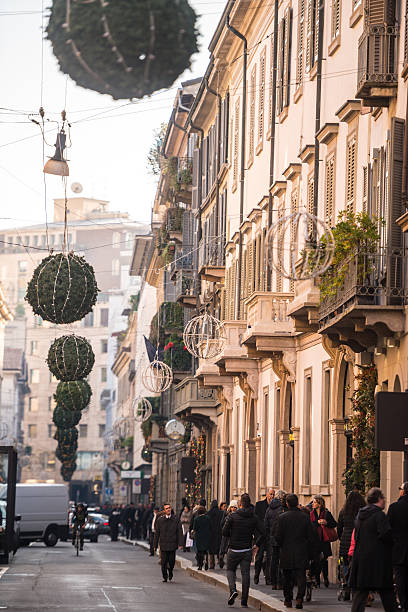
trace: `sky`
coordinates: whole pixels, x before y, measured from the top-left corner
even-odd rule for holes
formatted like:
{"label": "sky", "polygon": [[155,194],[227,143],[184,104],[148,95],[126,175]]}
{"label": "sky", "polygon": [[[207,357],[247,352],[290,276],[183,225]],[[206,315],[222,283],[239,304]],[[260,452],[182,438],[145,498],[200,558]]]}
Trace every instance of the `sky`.
{"label": "sky", "polygon": [[45,155],[53,156],[56,130],[54,121],[59,119],[65,105],[71,128],[72,146],[68,152],[70,175],[68,179],[68,196],[73,196],[70,185],[78,181],[83,187],[82,195],[111,201],[110,209],[129,212],[132,219],[148,223],[157,180],[148,172],[147,155],[152,142],[154,130],[169,119],[178,82],[203,75],[208,64],[209,57],[208,46],[227,0],[189,0],[199,17],[198,23],[200,52],[193,57],[191,71],[185,72],[172,88],[131,104],[127,100],[113,101],[112,97],[78,87],[60,71],[48,39],[42,40],[42,9],[51,5],[51,0],[0,0],[0,228],[13,228],[45,221],[45,200],[47,204],[48,220],[52,219],[53,199],[64,197],[62,178],[49,175],[43,175],[43,144],[39,127],[30,121],[29,113],[37,113],[41,103],[50,122]]}

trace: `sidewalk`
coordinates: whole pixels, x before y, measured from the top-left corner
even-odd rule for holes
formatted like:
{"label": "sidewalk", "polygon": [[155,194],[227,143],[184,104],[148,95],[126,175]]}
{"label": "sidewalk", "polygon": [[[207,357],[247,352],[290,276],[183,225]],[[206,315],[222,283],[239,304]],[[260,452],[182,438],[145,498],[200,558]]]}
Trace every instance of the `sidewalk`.
{"label": "sidewalk", "polygon": [[[288,609],[283,605],[283,597],[281,591],[272,591],[270,586],[265,586],[262,574],[259,585],[253,585],[253,566],[251,569],[251,585],[249,600],[249,605],[263,612],[284,612]],[[186,553],[178,551],[176,557],[176,566],[186,571],[195,578],[221,588],[228,592],[228,586],[225,569],[221,569],[205,571],[199,571],[192,565],[195,561],[194,552]],[[305,612],[346,612],[350,610],[351,606],[349,602],[339,602],[337,599],[337,591],[334,586],[328,589],[324,588],[313,590],[312,602],[303,604]],[[129,540],[124,537],[119,537],[123,542],[149,550],[149,547],[146,541],[135,541]],[[383,610],[378,595],[371,608],[374,610]],[[237,587],[240,592],[241,583],[237,579]],[[238,570],[237,577],[239,579],[240,573]]]}

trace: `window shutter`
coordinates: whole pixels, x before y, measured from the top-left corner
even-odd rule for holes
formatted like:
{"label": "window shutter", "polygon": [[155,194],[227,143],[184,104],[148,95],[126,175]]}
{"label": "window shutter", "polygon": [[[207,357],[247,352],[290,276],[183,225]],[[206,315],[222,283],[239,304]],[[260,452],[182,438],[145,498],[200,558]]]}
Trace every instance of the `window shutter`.
{"label": "window shutter", "polygon": [[389,181],[389,208],[388,217],[389,221],[388,236],[388,245],[394,248],[400,248],[402,245],[402,229],[396,224],[396,220],[403,214],[402,205],[402,178],[403,156],[404,130],[405,120],[393,116],[391,126],[390,160]]}
{"label": "window shutter", "polygon": [[336,38],[340,32],[340,20],[341,4],[341,0],[332,0],[332,8],[331,37],[333,41]]}
{"label": "window shutter", "polygon": [[192,187],[192,208],[197,209],[201,203],[198,202],[198,193],[199,171],[200,173],[199,164],[199,149],[195,148],[193,151],[193,164]]}
{"label": "window shutter", "polygon": [[239,295],[240,303],[240,320],[244,320],[244,300],[246,296],[247,287],[246,285],[247,273],[246,275],[247,269],[247,251],[245,250],[242,255],[241,262],[241,276],[240,297]]}
{"label": "window shutter", "polygon": [[266,54],[264,49],[261,55],[260,59],[259,82],[259,93],[258,116],[258,142],[262,142],[264,133],[264,115],[265,93],[265,72]]}
{"label": "window shutter", "polygon": [[314,0],[313,4],[314,20],[314,50],[313,67],[317,63],[318,57],[318,51],[320,42],[319,39],[319,0]]}
{"label": "window shutter", "polygon": [[403,63],[406,64],[408,63],[408,2],[407,2],[405,10],[405,20],[404,41],[404,58]]}
{"label": "window shutter", "polygon": [[[308,178],[307,187],[307,210],[310,214],[314,214],[314,177],[312,173]],[[309,221],[308,227],[309,233],[313,233],[313,224]]]}
{"label": "window shutter", "polygon": [[283,58],[283,79],[282,102],[283,108],[289,105],[290,99],[290,69],[291,47],[292,14],[291,8],[287,8],[285,12],[284,23],[284,35]]}
{"label": "window shutter", "polygon": [[274,69],[276,68],[274,65],[274,38],[275,37],[271,36],[270,51],[270,68],[269,77],[270,81],[269,86],[269,120],[268,131],[271,130],[272,122],[272,103],[273,83]]}
{"label": "window shutter", "polygon": [[267,280],[267,271],[269,267],[267,263],[267,257],[265,243],[266,228],[264,228],[261,235],[260,240],[260,251],[259,255],[260,261],[260,270],[259,291],[266,291]]}
{"label": "window shutter", "polygon": [[366,25],[393,25],[395,21],[395,0],[366,0],[364,8],[365,10],[365,20]]}
{"label": "window shutter", "polygon": [[231,293],[230,272],[230,268],[226,268],[225,275],[225,303],[223,317],[224,320],[229,320],[229,311],[231,300]]}
{"label": "window shutter", "polygon": [[237,99],[235,103],[234,122],[234,128],[233,163],[233,182],[236,183],[238,179],[238,168],[239,146],[239,129],[240,107],[240,99]]}
{"label": "window shutter", "polygon": [[335,154],[331,154],[326,160],[326,183],[325,188],[325,222],[330,226],[328,227],[333,227],[334,223],[334,209],[335,187]]}
{"label": "window shutter", "polygon": [[255,111],[256,89],[256,67],[254,67],[251,74],[250,85],[250,96],[249,94],[250,105],[249,114],[250,112],[249,123],[249,160],[252,160],[254,156],[255,125]]}
{"label": "window shutter", "polygon": [[221,132],[219,136],[220,146],[220,165],[224,164],[225,158],[225,103],[226,99],[225,98],[222,100],[221,107]]}
{"label": "window shutter", "polygon": [[297,57],[296,80],[296,88],[298,88],[302,85],[303,81],[303,74],[304,52],[304,39],[305,5],[305,0],[299,0],[298,5],[298,30],[297,34],[298,38],[297,43]]}
{"label": "window shutter", "polygon": [[247,271],[248,269],[247,278],[247,298],[254,292],[254,280],[255,276],[254,271],[255,273],[254,264],[254,241],[252,241],[248,244],[247,251],[248,251],[247,258]]}
{"label": "window shutter", "polygon": [[230,320],[235,320],[237,317],[236,312],[237,314],[237,291],[236,276],[238,262],[234,260],[231,270],[231,285],[230,316]]}
{"label": "window shutter", "polygon": [[356,135],[354,134],[349,139],[347,143],[346,176],[346,211],[350,213],[355,213],[355,188],[357,153],[357,148]]}
{"label": "window shutter", "polygon": [[202,197],[204,201],[207,195],[207,190],[208,168],[208,136],[203,140],[202,147]]}
{"label": "window shutter", "polygon": [[[278,208],[278,220],[282,219],[285,214],[285,200],[284,196],[279,199]],[[282,292],[283,286],[283,279],[280,273],[276,272],[276,292]],[[282,252],[284,248],[284,233],[279,231],[278,244],[278,248],[279,252]]]}
{"label": "window shutter", "polygon": [[309,72],[313,66],[313,58],[314,46],[313,42],[314,28],[314,0],[307,0],[307,19],[306,42],[306,72]]}
{"label": "window shutter", "polygon": [[224,154],[222,158],[222,162],[228,162],[229,134],[229,93],[228,91],[224,99],[224,120],[223,124],[224,140]]}
{"label": "window shutter", "polygon": [[183,268],[191,268],[192,264],[193,251],[193,216],[191,210],[185,210],[183,214],[182,244],[182,252],[183,256],[182,265]]}
{"label": "window shutter", "polygon": [[278,116],[282,112],[283,108],[283,56],[284,51],[283,50],[284,33],[285,21],[283,18],[279,23],[278,38],[277,68],[278,73],[277,76],[277,94],[276,98],[277,102],[276,107]]}
{"label": "window shutter", "polygon": [[368,212],[368,167],[364,165],[363,170],[363,212],[366,213]]}

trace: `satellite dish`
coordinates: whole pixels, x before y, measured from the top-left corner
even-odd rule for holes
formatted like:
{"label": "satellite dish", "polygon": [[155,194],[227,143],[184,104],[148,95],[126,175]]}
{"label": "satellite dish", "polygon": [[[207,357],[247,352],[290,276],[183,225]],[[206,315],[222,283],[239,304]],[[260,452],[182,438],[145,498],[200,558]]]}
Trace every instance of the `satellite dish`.
{"label": "satellite dish", "polygon": [[82,185],[78,182],[75,182],[71,184],[71,189],[73,193],[77,193],[78,194],[82,192],[83,190],[83,189]]}

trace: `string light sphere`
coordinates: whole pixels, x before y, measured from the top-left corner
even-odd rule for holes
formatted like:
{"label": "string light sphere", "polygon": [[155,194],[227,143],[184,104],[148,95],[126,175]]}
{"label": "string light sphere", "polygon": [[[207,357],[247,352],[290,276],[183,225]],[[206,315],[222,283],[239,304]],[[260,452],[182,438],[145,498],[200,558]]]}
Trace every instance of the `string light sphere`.
{"label": "string light sphere", "polygon": [[98,289],[93,268],[84,258],[71,253],[62,253],[52,254],[42,260],[34,272],[32,278],[28,284],[25,299],[31,306],[35,314],[40,316],[45,320],[58,324],[65,324],[80,320],[91,311],[97,300]]}
{"label": "string light sphere", "polygon": [[149,419],[152,414],[152,406],[149,400],[145,397],[141,397],[133,401],[133,412],[135,421],[139,422],[143,422]]}
{"label": "string light sphere", "polygon": [[95,356],[91,346],[86,338],[72,334],[59,337],[54,341],[49,350],[47,360],[48,367],[54,376],[61,381],[76,381],[87,377],[91,371],[95,360]]}
{"label": "string light sphere", "polygon": [[86,380],[79,380],[77,381],[72,381],[60,382],[57,387],[55,395],[54,395],[57,405],[63,409],[74,412],[84,410],[88,405],[92,395],[92,391],[90,386]]}
{"label": "string light sphere", "polygon": [[154,359],[146,368],[142,374],[142,383],[147,390],[154,393],[161,393],[167,390],[171,386],[173,379],[173,374],[171,368],[166,364],[160,360]]}
{"label": "string light sphere", "polygon": [[324,221],[307,211],[298,211],[277,220],[270,228],[267,235],[267,250],[270,266],[280,275],[293,281],[300,281],[318,277],[328,269],[332,262],[335,244],[332,231]]}
{"label": "string light sphere", "polygon": [[101,0],[74,2],[67,0],[53,0],[47,30],[47,34],[62,72],[69,75],[79,86],[110,95],[115,99],[141,98],[163,88],[168,88],[190,65],[191,55],[197,52],[196,15],[187,0],[117,0],[108,2]]}
{"label": "string light sphere", "polygon": [[195,317],[188,322],[184,328],[183,337],[185,348],[194,356],[203,359],[210,359],[221,353],[225,345],[226,339],[224,324],[218,319],[207,313]]}

